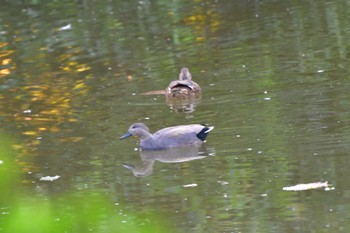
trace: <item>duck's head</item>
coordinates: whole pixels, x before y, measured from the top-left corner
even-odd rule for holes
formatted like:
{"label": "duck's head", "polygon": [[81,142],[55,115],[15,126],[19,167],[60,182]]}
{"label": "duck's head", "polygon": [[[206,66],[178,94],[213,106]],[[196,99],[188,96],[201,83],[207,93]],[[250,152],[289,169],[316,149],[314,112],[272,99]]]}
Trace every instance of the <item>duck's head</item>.
{"label": "duck's head", "polygon": [[190,73],[188,68],[184,67],[183,67],[180,72],[179,76],[179,80],[188,80],[188,81],[192,80],[192,78],[191,73]]}
{"label": "duck's head", "polygon": [[147,135],[149,135],[149,129],[145,124],[141,123],[134,123],[129,127],[128,132],[121,137],[120,136],[120,140],[122,140],[131,136],[136,136],[141,138]]}

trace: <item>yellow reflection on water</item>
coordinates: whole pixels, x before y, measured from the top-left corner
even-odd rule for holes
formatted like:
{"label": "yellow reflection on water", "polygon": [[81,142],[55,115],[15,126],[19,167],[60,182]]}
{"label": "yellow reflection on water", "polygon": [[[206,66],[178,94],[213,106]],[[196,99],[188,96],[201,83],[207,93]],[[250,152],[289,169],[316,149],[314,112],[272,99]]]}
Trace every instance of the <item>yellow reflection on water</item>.
{"label": "yellow reflection on water", "polygon": [[218,29],[218,27],[221,23],[219,18],[219,14],[215,11],[215,4],[209,4],[205,7],[201,5],[196,5],[195,9],[193,12],[193,14],[187,17],[183,20],[185,24],[191,26],[194,30],[195,35],[195,39],[198,43],[199,42],[205,41],[208,37],[208,32],[211,33],[215,33]]}
{"label": "yellow reflection on water", "polygon": [[4,77],[10,75],[11,73],[11,69],[14,69],[14,66],[11,58],[9,58],[10,55],[14,53],[14,51],[7,48],[8,47],[8,43],[6,42],[0,42],[0,77]]}
{"label": "yellow reflection on water", "polygon": [[[62,123],[73,122],[77,122],[75,111],[74,99],[79,96],[88,94],[89,90],[89,86],[85,84],[85,78],[77,78],[77,74],[92,69],[89,65],[73,60],[82,53],[79,48],[75,49],[67,48],[66,52],[57,56],[51,57],[47,49],[40,49],[40,59],[35,59],[39,57],[31,52],[25,55],[26,59],[22,60],[17,58],[18,53],[9,42],[0,42],[0,78],[2,91],[0,93],[1,106],[0,111],[0,116],[4,118],[11,133],[23,136],[23,145],[12,145],[17,153],[17,164],[21,164],[26,163],[22,166],[32,171],[34,170],[35,165],[27,163],[26,157],[36,156],[39,147],[46,132],[50,133],[53,137],[55,133],[72,130],[66,127],[62,129]],[[66,142],[75,142],[80,141],[83,137],[71,137],[67,136],[67,138],[60,137],[58,140]],[[18,60],[23,61],[22,67],[27,67],[18,71],[14,62]],[[60,63],[59,67],[55,66]]]}

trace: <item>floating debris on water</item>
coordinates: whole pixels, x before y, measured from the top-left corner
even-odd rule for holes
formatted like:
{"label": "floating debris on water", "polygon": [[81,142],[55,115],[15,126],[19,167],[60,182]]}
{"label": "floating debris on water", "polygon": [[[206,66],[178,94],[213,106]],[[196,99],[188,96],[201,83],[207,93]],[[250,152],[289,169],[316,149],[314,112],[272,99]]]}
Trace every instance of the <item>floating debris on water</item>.
{"label": "floating debris on water", "polygon": [[63,26],[58,29],[59,31],[70,30],[72,28],[71,25],[72,24],[68,24],[64,26]]}
{"label": "floating debris on water", "polygon": [[301,191],[308,190],[312,189],[325,188],[326,191],[332,190],[335,188],[330,188],[327,181],[325,182],[319,182],[304,184],[299,184],[292,186],[287,187],[283,187],[283,190],[286,191]]}
{"label": "floating debris on water", "polygon": [[33,111],[29,109],[21,111],[24,113],[31,113]]}
{"label": "floating debris on water", "polygon": [[60,178],[61,177],[57,175],[55,176],[48,176],[42,177],[41,176],[40,181],[52,181],[56,180]]}
{"label": "floating debris on water", "polygon": [[218,184],[224,185],[228,185],[230,183],[226,181],[222,181],[220,180],[216,182],[220,183]]}
{"label": "floating debris on water", "polygon": [[186,188],[189,187],[195,187],[199,185],[194,183],[192,184],[187,184],[182,186]]}

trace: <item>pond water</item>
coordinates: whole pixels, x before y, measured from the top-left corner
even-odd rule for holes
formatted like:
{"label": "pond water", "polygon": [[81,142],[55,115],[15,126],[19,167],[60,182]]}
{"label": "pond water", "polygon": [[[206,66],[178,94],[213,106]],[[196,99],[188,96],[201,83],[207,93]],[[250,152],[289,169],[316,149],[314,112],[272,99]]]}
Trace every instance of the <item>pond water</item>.
{"label": "pond water", "polygon": [[[0,111],[1,137],[10,139],[1,141],[15,151],[9,157],[0,159],[6,175],[6,164],[11,160],[18,171],[14,179],[2,195],[0,229],[10,232],[7,223],[14,211],[14,202],[9,201],[10,197],[26,200],[31,197],[49,201],[71,193],[83,198],[86,191],[101,193],[116,216],[124,211],[142,218],[134,227],[143,233],[143,226],[149,224],[153,230],[161,221],[169,232],[346,232],[350,227],[350,183],[347,179],[350,175],[350,95],[349,68],[350,6],[348,1],[234,1],[230,0],[162,1],[51,1],[5,1],[0,9]],[[165,127],[184,124],[201,123],[215,126],[203,147],[163,152],[146,152],[138,150],[137,139],[118,140],[133,122],[143,122],[154,132]],[[201,86],[203,92],[200,100],[189,106],[175,106],[168,103],[163,95],[141,95],[145,92],[164,89],[172,80],[177,79],[181,67],[188,67],[194,80]],[[284,191],[283,187],[327,181],[330,187],[301,191]],[[110,232],[104,221],[105,228],[87,228],[99,232]],[[39,180],[47,176],[60,178],[51,182]],[[65,232],[84,232],[79,228],[71,228]],[[114,220],[123,225],[124,218]]]}

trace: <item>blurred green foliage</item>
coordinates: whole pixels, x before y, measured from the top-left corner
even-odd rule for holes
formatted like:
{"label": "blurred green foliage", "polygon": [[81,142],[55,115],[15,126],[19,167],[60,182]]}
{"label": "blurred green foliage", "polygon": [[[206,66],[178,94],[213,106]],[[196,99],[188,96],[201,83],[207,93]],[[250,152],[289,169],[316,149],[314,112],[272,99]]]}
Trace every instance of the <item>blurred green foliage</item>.
{"label": "blurred green foliage", "polygon": [[3,204],[8,203],[12,197],[11,193],[12,194],[15,188],[15,182],[17,179],[19,171],[16,169],[14,152],[11,148],[11,141],[8,137],[3,134],[0,134],[0,185],[1,189],[0,196],[0,205],[3,206]]}
{"label": "blurred green foliage", "polygon": [[114,211],[112,206],[103,195],[93,192],[83,192],[83,197],[73,196],[77,193],[63,197],[50,200],[30,197],[19,199],[15,202],[14,206],[10,207],[10,210],[5,219],[4,232],[14,232],[18,233],[33,232],[39,233],[54,232],[145,232],[166,232],[166,228],[153,223],[148,225],[141,224],[141,218],[134,214],[128,214]]}
{"label": "blurred green foliage", "polygon": [[72,232],[138,232],[142,233],[155,232],[168,232],[166,226],[158,216],[151,215],[147,216],[143,216],[133,213],[126,213],[123,209],[123,205],[114,205],[108,200],[107,196],[96,191],[78,190],[68,194],[64,194],[53,197],[32,194],[27,191],[16,190],[17,185],[20,181],[20,166],[17,166],[15,153],[11,148],[13,141],[2,134],[0,134],[0,185],[1,189],[0,196],[0,232],[21,233],[33,232],[37,233]]}

